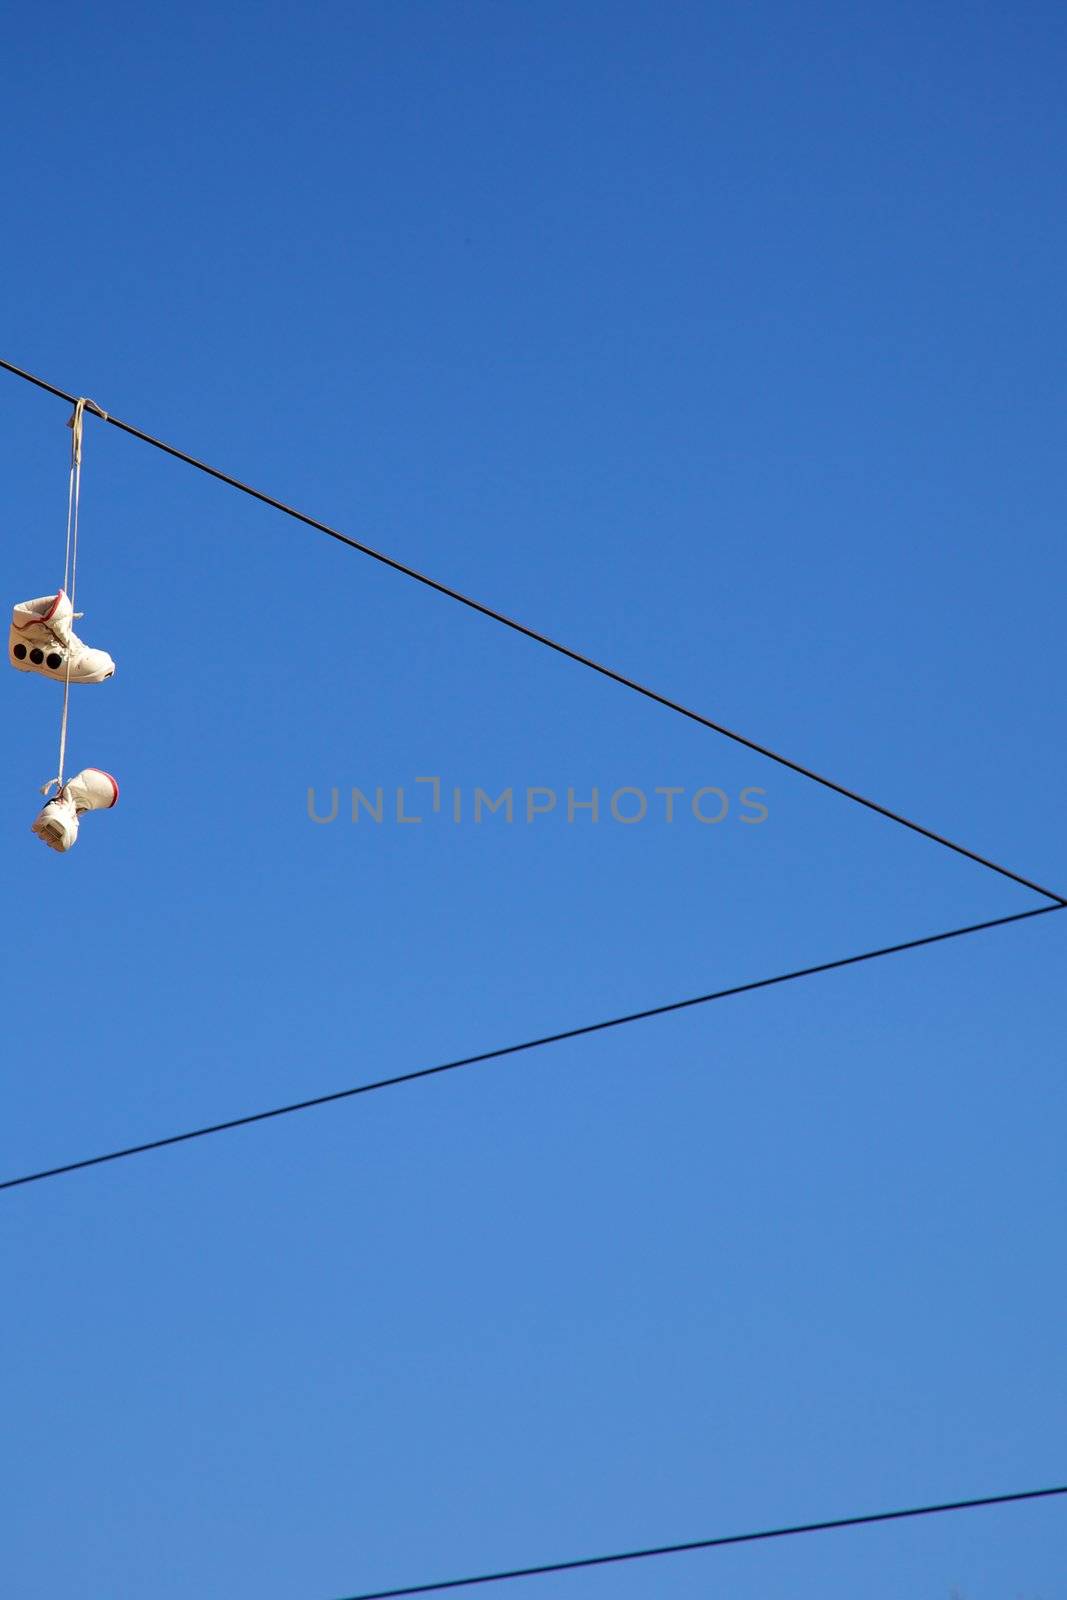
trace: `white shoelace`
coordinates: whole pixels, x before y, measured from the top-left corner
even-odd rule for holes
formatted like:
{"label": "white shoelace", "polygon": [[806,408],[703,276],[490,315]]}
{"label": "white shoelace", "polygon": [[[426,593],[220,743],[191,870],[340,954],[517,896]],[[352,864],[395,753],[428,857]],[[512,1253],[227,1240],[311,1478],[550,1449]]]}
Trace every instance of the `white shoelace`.
{"label": "white shoelace", "polygon": [[[81,471],[85,409],[89,409],[106,421],[107,414],[91,400],[80,396],[68,424],[72,431],[63,589],[70,601],[73,619],[84,614],[74,611],[76,584]],[[69,690],[73,651],[68,644],[66,651],[63,698],[60,727],[58,773],[40,791],[47,796],[54,785],[60,794],[63,789],[69,718]]]}

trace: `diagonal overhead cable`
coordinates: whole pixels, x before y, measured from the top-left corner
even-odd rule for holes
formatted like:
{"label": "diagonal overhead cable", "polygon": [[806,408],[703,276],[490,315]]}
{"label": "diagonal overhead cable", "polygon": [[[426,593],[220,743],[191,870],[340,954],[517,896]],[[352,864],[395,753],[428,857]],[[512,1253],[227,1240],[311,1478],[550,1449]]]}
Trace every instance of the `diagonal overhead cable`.
{"label": "diagonal overhead cable", "polygon": [[492,1572],[469,1577],[373,1591],[351,1596],[347,1600],[392,1600],[477,1586],[672,1555],[871,1525],[1067,1495],[1067,1485],[1045,1488],[826,1520],[564,1561]]}
{"label": "diagonal overhead cable", "polygon": [[[100,420],[141,441],[369,557],[382,564],[647,699],[706,728],[851,801],[1057,903],[1067,904],[1064,897],[968,848],[710,718],[559,641],[350,536],[109,413]],[[73,405],[79,398],[1,358],[0,368]]]}
{"label": "diagonal overhead cable", "polygon": [[0,1190],[8,1190],[285,1116],[495,1060],[790,982],[1014,923],[1064,909],[1057,903],[838,959],[689,998],[606,1019],[358,1085],[103,1153],[0,1181]]}

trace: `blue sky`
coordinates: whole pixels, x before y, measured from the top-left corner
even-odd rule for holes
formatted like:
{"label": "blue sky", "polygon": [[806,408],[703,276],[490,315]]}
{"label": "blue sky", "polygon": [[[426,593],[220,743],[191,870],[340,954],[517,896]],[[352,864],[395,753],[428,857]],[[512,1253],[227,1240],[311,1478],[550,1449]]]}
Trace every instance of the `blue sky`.
{"label": "blue sky", "polygon": [[[131,7],[13,15],[5,63],[5,357],[1057,889],[1067,885],[1063,814],[1065,20],[1056,6],[371,5]],[[6,1587],[14,1594],[314,1600],[493,1567],[1064,1480],[1062,921],[1055,916],[9,1193],[3,1197]],[[87,425],[79,591],[83,636],[116,656],[116,680],[73,695],[71,762],[114,771],[123,797],[60,859],[29,834],[39,785],[54,772],[59,697],[39,680],[7,674],[0,849],[10,893],[3,1175],[1036,904],[1037,900],[91,421]],[[1043,1600],[1064,1596],[1062,1506],[1053,1502],[529,1583],[546,1600],[823,1597]],[[60,581],[68,438],[63,405],[1,374],[4,581],[12,604]],[[551,787],[561,804],[533,820],[309,821],[306,792],[406,789],[428,774],[461,793]],[[674,786],[727,793],[725,820],[566,821],[564,796]],[[764,788],[766,822],[742,824],[738,796]]]}

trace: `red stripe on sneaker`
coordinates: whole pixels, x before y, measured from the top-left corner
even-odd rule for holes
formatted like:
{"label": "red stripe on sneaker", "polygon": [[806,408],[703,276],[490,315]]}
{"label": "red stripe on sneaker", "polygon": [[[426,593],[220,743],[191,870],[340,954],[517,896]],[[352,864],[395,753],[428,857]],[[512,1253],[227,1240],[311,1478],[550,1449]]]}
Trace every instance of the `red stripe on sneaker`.
{"label": "red stripe on sneaker", "polygon": [[25,623],[12,622],[12,626],[18,631],[22,631],[34,625],[52,620],[64,595],[62,588],[56,596],[47,614],[41,617],[30,615]]}

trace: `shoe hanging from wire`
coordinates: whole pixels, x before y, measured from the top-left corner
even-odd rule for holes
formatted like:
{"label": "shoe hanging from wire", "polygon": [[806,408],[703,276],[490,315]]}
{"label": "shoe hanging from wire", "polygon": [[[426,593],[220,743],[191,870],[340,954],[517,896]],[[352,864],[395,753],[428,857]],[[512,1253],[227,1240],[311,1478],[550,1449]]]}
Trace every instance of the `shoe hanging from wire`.
{"label": "shoe hanging from wire", "polygon": [[58,771],[40,790],[47,796],[56,790],[31,826],[38,837],[56,851],[68,851],[77,838],[79,819],[86,811],[113,807],[118,797],[118,785],[112,777],[98,768],[86,768],[68,782],[64,781],[69,723],[69,692],[72,684],[99,684],[114,676],[115,662],[106,651],[86,645],[74,632],[72,622],[83,614],[74,610],[77,576],[80,494],[85,410],[89,410],[106,420],[107,414],[91,400],[78,398],[68,425],[72,432],[63,584],[58,591],[15,604],[9,636],[9,663],[17,670],[62,683],[63,693],[60,721]]}

